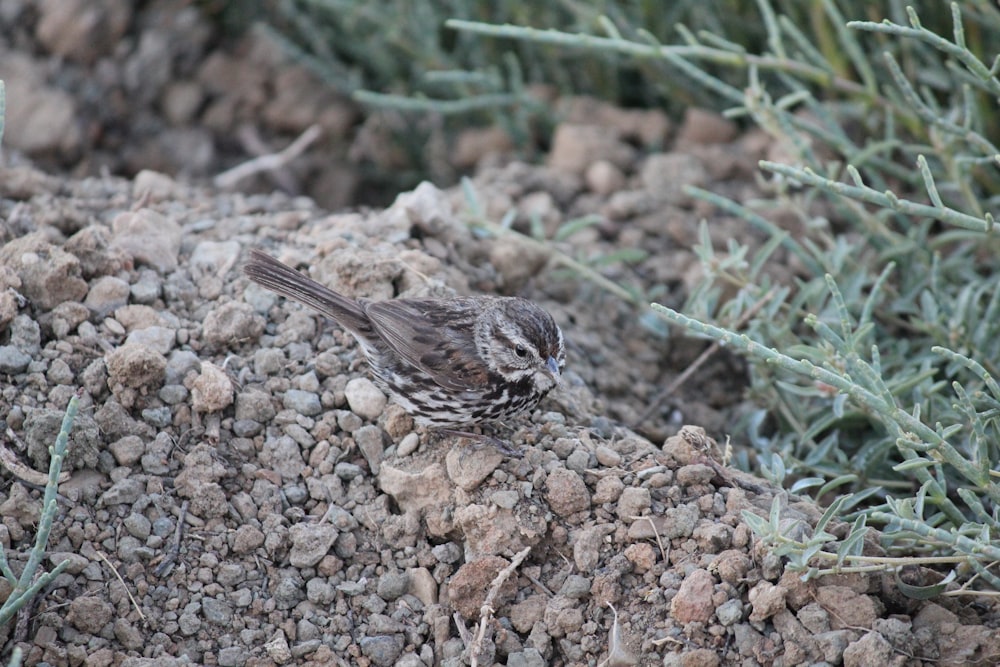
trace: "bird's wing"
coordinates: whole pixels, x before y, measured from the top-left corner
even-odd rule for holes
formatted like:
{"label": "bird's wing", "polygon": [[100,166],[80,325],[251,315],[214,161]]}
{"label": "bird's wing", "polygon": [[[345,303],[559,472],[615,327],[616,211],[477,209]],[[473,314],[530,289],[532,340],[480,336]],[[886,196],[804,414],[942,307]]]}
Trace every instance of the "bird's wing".
{"label": "bird's wing", "polygon": [[477,309],[473,300],[459,299],[451,300],[444,306],[439,299],[399,299],[362,304],[377,332],[402,359],[423,371],[440,386],[451,391],[481,391],[489,385],[489,372],[475,345],[474,330]]}

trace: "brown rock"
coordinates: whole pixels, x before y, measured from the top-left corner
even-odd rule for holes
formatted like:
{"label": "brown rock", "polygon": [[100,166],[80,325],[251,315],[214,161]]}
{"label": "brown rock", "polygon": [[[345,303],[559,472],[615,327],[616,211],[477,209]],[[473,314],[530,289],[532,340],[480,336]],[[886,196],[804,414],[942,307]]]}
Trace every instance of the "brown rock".
{"label": "brown rock", "polygon": [[728,143],[735,139],[738,131],[736,124],[716,112],[694,107],[688,107],[676,138],[678,144],[688,143],[703,144]]}
{"label": "brown rock", "polygon": [[692,571],[684,580],[678,592],[671,601],[670,615],[680,623],[696,622],[707,623],[714,613],[715,606],[712,599],[714,584],[714,579],[708,571],[699,568]]}
{"label": "brown rock", "polygon": [[785,601],[785,593],[783,589],[766,581],[761,581],[748,592],[748,599],[753,608],[749,620],[760,623],[786,608]]}
{"label": "brown rock", "polygon": [[590,165],[600,160],[605,160],[623,169],[635,160],[635,150],[617,137],[605,127],[594,125],[563,123],[557,127],[552,140],[552,146],[548,158],[548,165],[553,168],[580,175],[584,174]]}
{"label": "brown rock", "polygon": [[881,615],[882,605],[877,599],[867,595],[858,594],[849,588],[841,586],[819,586],[816,591],[816,601],[831,614],[831,627],[835,629],[850,628],[871,628],[874,621]]}
{"label": "brown rock", "polygon": [[[499,572],[510,563],[505,559],[497,556],[485,556],[469,562],[462,566],[450,580],[448,590],[448,603],[464,618],[470,620],[478,620],[482,606],[493,581]],[[516,576],[511,576],[503,584],[492,605],[498,610],[512,599],[516,589]]]}
{"label": "brown rock", "polygon": [[39,17],[36,27],[36,38],[50,53],[86,64],[92,64],[100,57],[109,54],[119,43],[131,20],[132,4],[115,0],[43,0],[38,3]]}
{"label": "brown rock", "polygon": [[68,622],[82,632],[95,635],[99,634],[106,624],[110,623],[115,608],[109,603],[97,597],[84,595],[77,597],[70,602],[67,617]]}
{"label": "brown rock", "polygon": [[5,265],[16,273],[21,282],[21,293],[42,310],[50,310],[60,303],[67,301],[81,301],[88,291],[88,285],[80,276],[80,264],[78,258],[58,247],[50,244],[46,241],[44,232],[37,232],[10,241],[0,249],[0,265]]}
{"label": "brown rock", "polygon": [[553,471],[546,480],[546,499],[553,512],[560,516],[565,517],[575,513],[590,510],[590,494],[582,478],[574,471],[562,468]]}

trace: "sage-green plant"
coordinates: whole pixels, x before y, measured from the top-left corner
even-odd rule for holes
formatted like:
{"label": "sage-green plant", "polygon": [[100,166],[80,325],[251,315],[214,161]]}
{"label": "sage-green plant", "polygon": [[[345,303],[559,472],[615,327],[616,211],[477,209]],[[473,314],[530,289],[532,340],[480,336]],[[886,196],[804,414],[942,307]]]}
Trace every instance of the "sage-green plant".
{"label": "sage-green plant", "polygon": [[[769,132],[788,160],[760,163],[769,180],[769,198],[736,203],[699,189],[689,191],[756,229],[760,243],[713,248],[704,220],[698,252],[707,277],[690,295],[681,313],[655,305],[656,312],[695,335],[716,339],[751,358],[751,395],[761,406],[745,426],[763,472],[774,481],[827,498],[842,492],[831,515],[855,521],[836,554],[838,568],[860,559],[859,542],[870,519],[884,524],[883,543],[891,551],[962,564],[990,587],[1000,590],[1000,578],[986,568],[997,559],[1000,490],[994,470],[1000,462],[1000,387],[996,379],[1000,345],[1000,249],[993,214],[1000,202],[1000,154],[992,138],[1000,135],[1000,9],[988,1],[905,9],[894,2],[876,6],[830,0],[810,4],[812,21],[804,24],[766,0],[755,3],[767,35],[761,52],[752,52],[738,37],[680,29],[682,44],[662,44],[644,32],[603,21],[603,34],[572,34],[562,31],[450,21],[457,30],[578,50],[598,50],[658,63],[686,76],[730,105],[729,115],[748,119]],[[768,521],[749,519],[752,527],[805,569],[832,553],[822,525],[807,542],[791,542],[780,528],[780,506]],[[795,235],[777,226],[769,217],[777,209],[798,221]],[[776,264],[794,267],[794,281],[776,281],[769,269]],[[740,333],[727,329],[754,311]],[[920,18],[924,11],[934,16],[932,31]],[[732,71],[743,72],[744,81],[733,86]],[[950,26],[934,12],[949,11]],[[848,21],[853,16],[884,21]],[[899,567],[889,559],[878,567]]]}
{"label": "sage-green plant", "polygon": [[70,400],[55,442],[50,447],[50,462],[49,475],[43,498],[43,505],[35,541],[20,576],[15,575],[9,564],[6,552],[0,544],[0,572],[11,585],[13,590],[0,608],[0,626],[4,625],[13,618],[20,608],[64,571],[70,561],[63,561],[50,571],[39,575],[38,571],[45,554],[49,536],[58,507],[58,485],[61,468],[68,446],[69,435],[78,409],[79,397],[74,395]]}

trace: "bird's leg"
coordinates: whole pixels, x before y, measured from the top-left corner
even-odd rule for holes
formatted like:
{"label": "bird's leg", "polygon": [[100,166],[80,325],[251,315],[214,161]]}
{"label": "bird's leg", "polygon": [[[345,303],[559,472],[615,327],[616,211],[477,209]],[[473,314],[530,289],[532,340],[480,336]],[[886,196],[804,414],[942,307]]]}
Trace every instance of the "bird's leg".
{"label": "bird's leg", "polygon": [[522,458],[523,455],[521,451],[511,446],[505,441],[495,437],[479,433],[475,433],[444,428],[440,428],[435,431],[440,434],[455,437],[466,438],[480,444],[489,444],[493,446],[502,453],[513,458]]}

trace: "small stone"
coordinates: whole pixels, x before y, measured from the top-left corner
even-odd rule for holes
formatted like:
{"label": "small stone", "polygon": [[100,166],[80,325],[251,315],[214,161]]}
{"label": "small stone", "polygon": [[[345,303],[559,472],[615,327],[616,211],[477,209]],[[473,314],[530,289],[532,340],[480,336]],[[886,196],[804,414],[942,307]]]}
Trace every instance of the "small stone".
{"label": "small stone", "polygon": [[640,178],[645,188],[657,201],[672,204],[680,204],[686,201],[688,197],[684,191],[685,186],[704,186],[708,180],[708,174],[700,160],[693,156],[677,152],[653,154],[647,157],[640,170]]}
{"label": "small stone", "polygon": [[337,463],[334,468],[334,474],[345,481],[349,481],[362,475],[363,471],[361,467],[355,464],[343,461]]}
{"label": "small stone", "polygon": [[376,420],[385,409],[388,401],[386,397],[378,387],[370,380],[366,378],[354,378],[348,382],[345,388],[345,396],[351,410],[356,414],[367,420]]}
{"label": "small stone", "polygon": [[743,615],[743,606],[740,600],[736,599],[731,599],[716,608],[715,614],[720,623],[725,626],[729,626],[741,620]]}
{"label": "small stone", "polygon": [[565,517],[580,511],[588,510],[590,506],[590,496],[585,483],[578,473],[562,468],[558,468],[550,473],[546,481],[546,498],[553,512],[560,516]]}
{"label": "small stone", "polygon": [[754,610],[750,614],[750,621],[757,623],[765,621],[785,609],[785,589],[775,585],[768,581],[761,581],[754,586],[746,596]]}
{"label": "small stone", "polygon": [[46,374],[46,377],[50,383],[60,385],[68,385],[73,383],[74,378],[74,374],[68,363],[62,359],[57,358],[52,361]]}
{"label": "small stone", "polygon": [[138,210],[121,212],[112,222],[113,238],[111,248],[123,250],[132,256],[136,263],[148,265],[162,274],[173,272],[178,267],[178,258],[183,232],[182,228],[173,220],[151,209],[143,208]]}
{"label": "small stone", "polygon": [[323,409],[321,404],[319,394],[298,389],[290,389],[283,395],[283,407],[293,410],[299,414],[307,416],[314,416],[321,413]]}
{"label": "small stone", "polygon": [[112,443],[109,448],[119,466],[131,466],[138,462],[144,452],[144,445],[140,436],[128,435]]}
{"label": "small stone", "polygon": [[98,505],[103,506],[117,505],[121,504],[126,505],[130,505],[134,503],[142,496],[145,491],[145,485],[142,481],[132,478],[124,478],[115,483],[100,497]]}
{"label": "small stone", "polygon": [[229,406],[233,401],[234,391],[232,383],[225,371],[211,362],[202,362],[201,372],[190,385],[192,400],[192,407],[198,412],[209,413],[219,411]]}
{"label": "small stone", "polygon": [[190,393],[188,389],[182,385],[176,384],[165,384],[158,393],[158,398],[168,405],[176,405],[185,401],[188,397]]}
{"label": "small stone", "polygon": [[288,435],[275,438],[267,438],[260,455],[262,464],[269,467],[287,480],[297,479],[306,467],[298,444]]}
{"label": "small stone", "polygon": [[176,331],[170,328],[161,326],[152,326],[132,331],[126,338],[126,343],[132,343],[146,346],[164,355],[168,355],[176,343]]}
{"label": "small stone", "polygon": [[152,304],[159,298],[162,290],[162,283],[158,274],[154,271],[147,269],[143,269],[139,274],[139,279],[130,286],[130,290],[131,300],[137,304]]}
{"label": "small stone", "polygon": [[237,420],[251,420],[263,423],[275,418],[276,410],[272,402],[270,394],[258,388],[248,387],[236,395],[235,416]]}
{"label": "small stone", "polygon": [[70,602],[67,614],[67,619],[72,626],[81,631],[89,634],[96,635],[111,621],[114,608],[111,604],[93,596],[79,596]]}
{"label": "small stone", "polygon": [[151,535],[151,524],[150,520],[141,514],[133,512],[123,520],[123,524],[128,532],[133,536],[144,541]]}
{"label": "small stone", "polygon": [[144,388],[158,385],[162,380],[166,371],[167,362],[163,355],[148,347],[135,344],[126,344],[109,353],[105,358],[109,376],[108,380],[109,388],[114,392],[116,386],[135,388]]}
{"label": "small stone", "polygon": [[289,554],[289,562],[292,567],[299,568],[313,567],[328,553],[337,537],[338,532],[335,527],[327,523],[312,524],[298,523],[291,527],[289,533],[292,544]]}
{"label": "small stone", "polygon": [[86,306],[99,317],[104,317],[116,309],[126,305],[130,292],[130,287],[128,283],[114,276],[102,276],[91,283],[90,288],[84,301]]}
{"label": "small stone", "polygon": [[625,177],[622,171],[617,166],[606,160],[599,160],[588,166],[583,176],[589,191],[602,196],[606,196],[623,189],[625,185]]}
{"label": "small stone", "polygon": [[202,610],[206,620],[217,625],[225,625],[231,622],[233,615],[233,609],[229,604],[223,601],[208,597],[202,599]]}
{"label": "small stone", "polygon": [[171,423],[172,415],[169,407],[162,406],[160,407],[142,409],[141,416],[145,422],[157,428],[164,428]]}
{"label": "small stone", "polygon": [[590,165],[599,160],[605,160],[623,168],[634,161],[635,150],[606,128],[599,125],[567,123],[561,123],[556,129],[552,139],[552,145],[548,158],[548,164],[555,169],[576,174],[583,174]]}
{"label": "small stone", "polygon": [[618,501],[617,512],[618,517],[625,521],[631,521],[636,517],[644,515],[651,508],[651,495],[648,489],[640,487],[627,487],[623,491]]}
{"label": "small stone", "polygon": [[371,637],[363,637],[359,642],[362,653],[375,665],[379,667],[390,667],[396,664],[397,660],[405,645],[402,635],[379,635]]}
{"label": "small stone", "polygon": [[696,622],[707,623],[714,612],[715,606],[712,599],[714,581],[712,576],[707,570],[699,568],[694,570],[686,576],[677,593],[671,601],[670,610],[671,616],[680,623]]}
{"label": "small stone", "polygon": [[263,545],[265,537],[262,531],[255,526],[247,524],[242,524],[234,533],[232,543],[232,548],[235,553],[240,555],[244,555],[252,552]]}
{"label": "small stone", "polygon": [[389,601],[397,599],[407,592],[409,585],[409,577],[407,573],[402,571],[390,571],[385,573],[380,577],[376,587],[376,592],[378,596],[384,600]]}
{"label": "small stone", "polygon": [[267,654],[276,664],[285,664],[291,661],[293,657],[285,634],[283,630],[279,629],[273,637],[264,645]]}
{"label": "small stone", "polygon": [[566,468],[578,472],[582,472],[590,468],[590,455],[585,449],[575,449],[566,459]]}
{"label": "small stone", "polygon": [[622,458],[618,452],[604,445],[597,446],[595,453],[595,457],[600,465],[604,467],[616,467],[620,465]]}
{"label": "small stone", "polygon": [[228,347],[236,343],[249,342],[256,342],[264,331],[265,321],[263,317],[255,312],[249,304],[241,302],[228,302],[209,312],[203,323],[203,336],[208,342],[220,347]]}
{"label": "small stone", "polygon": [[218,653],[218,663],[220,667],[241,667],[247,664],[250,657],[249,651],[244,646],[231,646],[221,649]]}
{"label": "small stone", "polygon": [[[482,556],[463,564],[452,577],[449,586],[449,593],[453,608],[469,621],[479,619],[482,606],[490,586],[500,571],[510,564],[507,560],[498,556]],[[512,600],[516,590],[515,582],[509,578],[501,586],[499,592],[494,601],[494,605],[498,608],[507,604]]]}
{"label": "small stone", "polygon": [[466,491],[472,491],[479,487],[504,461],[504,456],[497,448],[490,446],[477,448],[451,447],[446,456],[446,464],[449,477],[458,486]]}
{"label": "small stone", "polygon": [[372,425],[367,425],[361,427],[354,432],[353,435],[359,449],[368,463],[370,470],[377,475],[383,456],[383,432],[379,427]]}
{"label": "small stone", "polygon": [[735,123],[716,112],[696,107],[687,107],[683,120],[676,137],[677,144],[714,144],[727,143],[734,140],[738,133],[738,128]]}
{"label": "small stone", "polygon": [[410,455],[419,447],[420,441],[419,435],[415,432],[410,432],[401,440],[397,448],[397,456],[404,457]]}
{"label": "small stone", "polygon": [[10,345],[0,346],[0,373],[12,375],[22,373],[26,370],[32,359],[31,357],[15,347]]}
{"label": "small stone", "polygon": [[430,571],[425,567],[412,568],[408,572],[408,580],[409,584],[407,593],[419,599],[423,604],[428,606],[437,603],[439,586]]}

